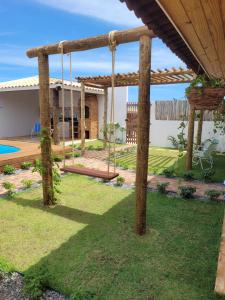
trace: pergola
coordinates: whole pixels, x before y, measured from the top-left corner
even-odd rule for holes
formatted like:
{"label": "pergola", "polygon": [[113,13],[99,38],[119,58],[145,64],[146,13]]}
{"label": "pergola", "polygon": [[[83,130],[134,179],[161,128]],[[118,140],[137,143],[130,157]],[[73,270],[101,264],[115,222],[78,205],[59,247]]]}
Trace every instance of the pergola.
{"label": "pergola", "polygon": [[[85,105],[85,90],[84,86],[87,86],[99,88],[104,88],[104,110],[103,125],[105,129],[107,125],[108,97],[108,92],[107,88],[112,86],[112,79],[111,75],[105,75],[103,76],[93,76],[79,77],[75,78],[81,83],[81,117],[81,143],[82,153],[84,152],[85,146],[85,125],[84,112],[83,112]],[[151,70],[150,75],[149,85],[175,84],[182,83],[188,83],[193,80],[196,75],[191,69],[181,68],[177,68],[167,69],[163,69]],[[118,73],[114,75],[114,87],[131,86],[135,86],[139,85],[140,80],[140,76],[139,72],[131,72],[127,73]],[[104,147],[106,147],[107,137],[107,133],[108,132],[104,131]]]}
{"label": "pergola", "polygon": [[[190,70],[186,71],[180,70],[151,72],[151,40],[156,36],[153,31],[148,29],[145,25],[134,29],[118,31],[114,32],[114,41],[117,45],[137,41],[139,41],[139,73],[132,73],[127,75],[119,84],[129,85],[129,78],[133,83],[132,85],[139,85],[137,145],[136,189],[136,222],[135,227],[137,234],[142,235],[146,232],[146,213],[148,162],[149,140],[150,118],[150,85],[153,81],[156,84],[164,84],[185,82],[189,82],[192,78],[190,75]],[[40,116],[42,131],[41,149],[43,170],[42,174],[43,190],[43,200],[45,205],[50,205],[54,203],[53,182],[53,168],[51,154],[50,108],[49,97],[49,55],[58,54],[62,53],[62,42],[56,44],[34,48],[27,51],[28,58],[37,57],[39,70],[39,88]],[[109,34],[79,40],[63,41],[63,54],[70,53],[76,51],[82,51],[97,48],[109,46]],[[109,85],[109,77],[106,77],[105,84],[105,91]],[[83,88],[82,96],[84,98],[85,92]],[[84,87],[84,82],[81,86]]]}
{"label": "pergola", "polygon": [[[170,84],[185,83],[189,83],[194,78],[195,74],[191,69],[177,68],[170,69],[163,69],[151,70],[150,83],[152,85]],[[112,80],[111,79],[111,75],[107,75],[105,76],[99,76],[77,77],[78,82],[82,82],[87,86],[93,86],[102,88],[107,87],[111,87]],[[139,72],[130,72],[128,73],[121,73],[115,74],[115,86],[135,86],[139,84]]]}

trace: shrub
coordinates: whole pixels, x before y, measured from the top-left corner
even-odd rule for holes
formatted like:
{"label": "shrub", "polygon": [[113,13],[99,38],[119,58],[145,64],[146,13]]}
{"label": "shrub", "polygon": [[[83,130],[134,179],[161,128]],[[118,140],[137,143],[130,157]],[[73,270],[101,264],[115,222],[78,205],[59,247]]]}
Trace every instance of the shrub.
{"label": "shrub", "polygon": [[82,155],[78,152],[76,152],[75,154],[74,152],[74,157],[80,157]]}
{"label": "shrub", "polygon": [[63,157],[63,156],[56,155],[54,156],[53,157],[54,162],[62,162],[64,158]]}
{"label": "shrub", "polygon": [[96,149],[98,151],[102,151],[104,149],[103,146],[97,146]]}
{"label": "shrub", "polygon": [[206,182],[211,182],[213,181],[212,177],[215,175],[215,171],[213,170],[203,170],[201,176],[202,179]]}
{"label": "shrub", "polygon": [[38,268],[40,269],[33,269],[26,272],[24,278],[24,288],[23,290],[24,294],[32,298],[33,299],[40,299],[44,291],[49,284],[49,279],[50,275],[46,267],[42,266]]}
{"label": "shrub", "polygon": [[5,189],[6,191],[7,189],[7,195],[10,199],[11,198],[14,196],[16,187],[15,186],[13,183],[6,181],[7,182],[3,182],[2,185]]}
{"label": "shrub", "polygon": [[175,172],[173,168],[167,168],[165,169],[164,169],[162,173],[165,177],[169,178],[174,177],[174,172]]}
{"label": "shrub", "polygon": [[92,145],[90,145],[85,148],[88,150],[94,150],[94,146]]}
{"label": "shrub", "polygon": [[157,183],[157,191],[162,194],[166,194],[167,192],[167,190],[166,189],[169,184],[169,182],[160,182],[162,183]]}
{"label": "shrub", "polygon": [[32,184],[33,184],[33,180],[29,179],[24,179],[20,182],[23,184],[24,188],[28,189],[31,188]]}
{"label": "shrub", "polygon": [[182,186],[180,187],[179,188],[180,192],[180,196],[185,199],[189,199],[193,198],[193,194],[196,192],[196,188],[191,186]]}
{"label": "shrub", "polygon": [[209,200],[213,200],[214,201],[218,199],[221,194],[221,192],[217,190],[213,189],[209,190],[208,189],[205,193],[205,195]]}
{"label": "shrub", "polygon": [[33,165],[33,163],[31,162],[22,162],[21,165],[21,169],[25,170],[29,170]]}
{"label": "shrub", "polygon": [[124,184],[125,180],[125,178],[121,176],[118,176],[116,180],[116,181],[115,185],[118,186],[122,186]]}
{"label": "shrub", "polygon": [[194,175],[192,171],[186,171],[185,173],[184,171],[183,177],[185,180],[190,181],[194,179]]}
{"label": "shrub", "polygon": [[3,171],[4,175],[8,175],[15,174],[16,169],[11,165],[6,165],[3,167]]}

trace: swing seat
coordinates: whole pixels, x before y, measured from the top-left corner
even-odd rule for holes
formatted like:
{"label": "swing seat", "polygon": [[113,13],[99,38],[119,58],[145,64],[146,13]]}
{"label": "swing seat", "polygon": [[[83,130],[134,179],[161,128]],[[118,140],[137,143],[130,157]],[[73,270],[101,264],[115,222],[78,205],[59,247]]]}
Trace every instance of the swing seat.
{"label": "swing seat", "polygon": [[119,176],[119,173],[115,173],[111,172],[98,170],[84,167],[68,166],[61,169],[61,170],[66,173],[72,173],[76,174],[85,175],[87,176],[99,178],[109,181]]}

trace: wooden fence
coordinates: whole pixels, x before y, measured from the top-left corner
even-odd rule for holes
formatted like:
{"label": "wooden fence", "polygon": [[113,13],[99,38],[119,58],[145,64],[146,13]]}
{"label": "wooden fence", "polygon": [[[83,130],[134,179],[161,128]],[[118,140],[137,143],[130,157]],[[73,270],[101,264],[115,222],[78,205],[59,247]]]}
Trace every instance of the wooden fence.
{"label": "wooden fence", "polygon": [[[187,120],[188,118],[189,105],[187,101],[185,100],[172,100],[170,101],[155,101],[155,119],[158,120],[180,120],[182,119]],[[213,112],[211,111],[205,111],[204,114],[204,121],[212,121],[213,119]],[[196,114],[196,120],[197,118],[197,112]]]}

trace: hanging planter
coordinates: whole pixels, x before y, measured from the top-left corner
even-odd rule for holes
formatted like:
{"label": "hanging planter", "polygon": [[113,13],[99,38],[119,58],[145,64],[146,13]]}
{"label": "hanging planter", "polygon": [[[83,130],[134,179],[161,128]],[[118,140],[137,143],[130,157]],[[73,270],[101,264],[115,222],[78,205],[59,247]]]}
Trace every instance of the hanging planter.
{"label": "hanging planter", "polygon": [[223,80],[212,78],[214,79],[209,79],[204,75],[199,75],[192,81],[190,85],[186,90],[186,94],[190,105],[191,105],[197,110],[205,109],[206,110],[214,110],[218,108],[221,104],[223,101],[225,94],[225,84],[221,81]]}

